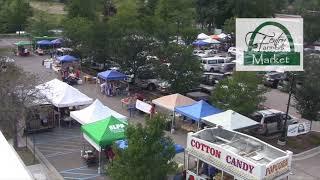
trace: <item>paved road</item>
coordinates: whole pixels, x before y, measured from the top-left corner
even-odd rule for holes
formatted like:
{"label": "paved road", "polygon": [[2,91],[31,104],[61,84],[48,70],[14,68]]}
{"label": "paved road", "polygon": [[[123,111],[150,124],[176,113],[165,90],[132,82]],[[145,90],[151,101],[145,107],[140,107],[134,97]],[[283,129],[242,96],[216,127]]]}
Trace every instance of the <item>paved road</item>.
{"label": "paved road", "polygon": [[[79,144],[80,134],[73,137],[73,133],[67,132],[62,132],[69,136],[67,137],[67,142],[63,139],[57,139],[57,142],[66,142],[66,146],[57,146],[54,141],[47,141],[41,142],[41,139],[37,140],[38,146],[42,152],[46,155],[49,160],[64,177],[66,177],[78,179],[87,178],[95,175],[95,171],[86,169],[81,161],[79,157]],[[303,180],[308,179],[306,180],[320,179],[320,168],[319,170],[320,155],[311,158],[293,162],[293,174],[289,179]],[[51,80],[57,76],[52,70],[44,68],[41,64],[42,60],[47,57],[31,56],[29,57],[13,57],[16,59],[16,63],[27,71],[35,73],[39,75],[40,80],[39,84],[46,81]],[[84,93],[93,98],[98,98],[106,105],[118,112],[129,117],[129,115],[127,111],[121,107],[120,101],[121,97],[105,97],[100,94],[98,88],[93,84],[86,84],[79,86],[75,86],[78,88]],[[264,106],[284,111],[286,110],[288,95],[277,90],[272,90],[266,94],[267,100]],[[186,145],[186,133],[178,132],[173,135],[166,133],[173,138],[176,143]],[[129,123],[144,123],[144,117],[138,115],[129,119]],[[0,41],[0,48],[4,46],[8,46],[15,42],[15,39],[5,40]],[[290,114],[300,117],[294,108],[290,106]],[[183,163],[183,154],[180,154],[175,158],[178,162]],[[44,147],[41,143],[47,143],[51,148]],[[53,138],[50,134],[43,134],[43,139],[47,136]],[[74,132],[74,129],[70,130]]]}

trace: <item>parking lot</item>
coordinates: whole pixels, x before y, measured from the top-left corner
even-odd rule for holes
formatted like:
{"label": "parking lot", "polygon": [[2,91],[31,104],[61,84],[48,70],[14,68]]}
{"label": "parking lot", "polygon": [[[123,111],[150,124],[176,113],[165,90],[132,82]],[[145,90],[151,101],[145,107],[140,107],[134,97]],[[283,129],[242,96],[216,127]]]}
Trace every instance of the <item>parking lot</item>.
{"label": "parking lot", "polygon": [[65,179],[89,180],[92,179],[105,179],[105,176],[99,175],[96,167],[88,167],[80,156],[80,150],[82,149],[84,141],[83,142],[81,138],[81,134],[79,126],[74,126],[70,128],[66,127],[56,128],[51,131],[35,134],[34,139],[36,146],[40,151],[46,158],[56,169],[61,175]]}

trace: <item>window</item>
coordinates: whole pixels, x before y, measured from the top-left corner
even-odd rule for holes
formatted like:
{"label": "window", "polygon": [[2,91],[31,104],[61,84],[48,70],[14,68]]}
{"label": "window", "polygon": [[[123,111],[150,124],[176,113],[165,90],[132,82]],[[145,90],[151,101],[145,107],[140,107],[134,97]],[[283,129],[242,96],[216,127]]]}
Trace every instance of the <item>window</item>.
{"label": "window", "polygon": [[268,117],[265,117],[265,118],[264,122],[267,123],[275,123],[280,121],[281,119],[281,115],[279,114],[271,116]]}
{"label": "window", "polygon": [[207,64],[206,60],[202,60],[202,64]]}
{"label": "window", "polygon": [[225,62],[224,59],[218,59],[218,63],[224,63]]}
{"label": "window", "polygon": [[260,123],[263,116],[260,114],[254,114],[252,117],[253,120],[259,123]]}
{"label": "window", "polygon": [[217,60],[210,60],[209,59],[208,64],[217,64]]}

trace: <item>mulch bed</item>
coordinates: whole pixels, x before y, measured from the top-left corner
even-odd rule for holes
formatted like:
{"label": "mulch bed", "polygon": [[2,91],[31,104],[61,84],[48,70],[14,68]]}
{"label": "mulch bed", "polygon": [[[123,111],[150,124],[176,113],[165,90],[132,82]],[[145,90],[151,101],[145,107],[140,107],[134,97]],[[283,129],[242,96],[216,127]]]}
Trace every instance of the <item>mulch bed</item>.
{"label": "mulch bed", "polygon": [[273,138],[262,136],[255,136],[258,138],[280,149],[285,150],[289,150],[293,152],[295,154],[303,152],[314,148],[320,146],[320,132],[314,132],[312,131],[306,134],[293,137],[287,137],[287,141],[286,145],[283,146],[277,145],[278,137]]}

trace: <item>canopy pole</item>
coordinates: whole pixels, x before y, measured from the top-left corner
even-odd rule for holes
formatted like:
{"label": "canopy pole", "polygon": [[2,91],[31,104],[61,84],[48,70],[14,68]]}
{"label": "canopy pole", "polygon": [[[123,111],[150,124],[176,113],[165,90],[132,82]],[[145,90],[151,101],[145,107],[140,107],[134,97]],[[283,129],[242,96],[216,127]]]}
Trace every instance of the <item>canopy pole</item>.
{"label": "canopy pole", "polygon": [[198,122],[198,131],[200,128],[200,119]]}
{"label": "canopy pole", "polygon": [[175,133],[174,132],[174,125],[175,115],[175,111],[173,111],[173,115],[171,127],[171,134]]}
{"label": "canopy pole", "polygon": [[58,109],[58,113],[59,117],[58,115],[59,119],[59,129],[61,126],[60,127],[61,119],[61,114],[59,106]]}
{"label": "canopy pole", "polygon": [[98,174],[101,174],[101,153],[102,149],[100,147],[99,155],[99,159],[98,170]]}

